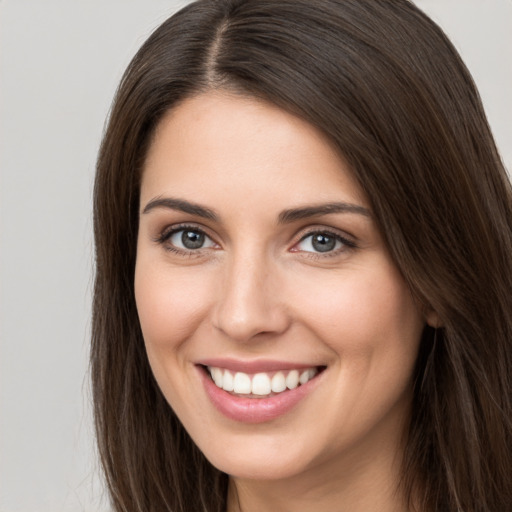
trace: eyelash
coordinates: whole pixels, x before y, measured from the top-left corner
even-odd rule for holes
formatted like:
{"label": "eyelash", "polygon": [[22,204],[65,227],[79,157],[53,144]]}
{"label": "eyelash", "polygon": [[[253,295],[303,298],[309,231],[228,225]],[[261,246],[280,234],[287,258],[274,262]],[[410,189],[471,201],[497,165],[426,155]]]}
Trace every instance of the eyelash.
{"label": "eyelash", "polygon": [[[327,229],[313,229],[302,235],[297,242],[295,242],[292,248],[292,252],[301,252],[307,257],[313,259],[327,258],[337,256],[341,253],[357,249],[357,245],[354,241],[331,230]],[[202,229],[193,225],[184,224],[175,226],[170,229],[165,229],[154,241],[163,246],[165,250],[182,256],[189,257],[200,256],[202,252],[202,248],[196,249],[195,250],[178,248],[169,243],[170,238],[177,233],[184,231],[188,231],[200,234],[213,241],[213,239]],[[293,250],[293,248],[314,235],[325,235],[334,239],[342,244],[342,247],[332,251],[320,252]]]}

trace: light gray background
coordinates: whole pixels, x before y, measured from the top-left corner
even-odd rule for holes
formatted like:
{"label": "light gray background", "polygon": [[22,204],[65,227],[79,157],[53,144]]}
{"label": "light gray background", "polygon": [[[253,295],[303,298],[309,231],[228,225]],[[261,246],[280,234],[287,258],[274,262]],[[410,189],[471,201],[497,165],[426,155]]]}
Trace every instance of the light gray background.
{"label": "light gray background", "polygon": [[[138,47],[158,24],[186,1],[142,0],[0,0],[0,248],[0,315],[0,512],[79,512],[108,510],[99,478],[92,433],[87,367],[93,256],[91,225],[91,196],[96,153],[110,102],[123,70]],[[512,0],[418,0],[418,4],[442,25],[461,52],[480,89],[493,130],[509,170],[512,166],[512,131],[510,120],[512,109]]]}

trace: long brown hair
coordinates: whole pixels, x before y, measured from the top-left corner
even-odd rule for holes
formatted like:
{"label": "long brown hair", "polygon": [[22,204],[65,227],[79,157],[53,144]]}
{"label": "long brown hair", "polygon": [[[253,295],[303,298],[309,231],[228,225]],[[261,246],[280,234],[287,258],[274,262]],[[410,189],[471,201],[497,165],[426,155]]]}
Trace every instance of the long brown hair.
{"label": "long brown hair", "polygon": [[91,362],[96,426],[100,454],[114,508],[118,512],[222,512],[226,506],[227,476],[211,466],[195,446],[158,389],[147,361],[134,299],[134,286],[140,174],[151,137],[163,114],[186,97],[220,87],[269,101],[317,126],[338,147],[367,195],[392,257],[418,300],[440,316],[439,329],[425,327],[416,369],[412,414],[405,444],[401,486],[412,507],[420,511],[506,512],[512,504],[512,192],[471,76],[442,30],[407,0],[200,0],[185,7],[159,27],[138,52],[124,75],[116,96],[98,158],[94,203],[96,258]]}

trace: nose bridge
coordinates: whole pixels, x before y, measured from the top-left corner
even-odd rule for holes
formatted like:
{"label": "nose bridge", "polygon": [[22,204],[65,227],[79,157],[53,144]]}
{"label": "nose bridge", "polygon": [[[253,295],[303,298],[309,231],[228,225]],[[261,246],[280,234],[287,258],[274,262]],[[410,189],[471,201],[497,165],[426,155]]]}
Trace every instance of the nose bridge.
{"label": "nose bridge", "polygon": [[235,251],[227,257],[218,299],[214,322],[217,328],[230,338],[239,341],[248,341],[258,334],[277,334],[285,330],[287,325],[286,312],[280,300],[278,288],[278,273],[276,262],[261,248],[245,247]]}

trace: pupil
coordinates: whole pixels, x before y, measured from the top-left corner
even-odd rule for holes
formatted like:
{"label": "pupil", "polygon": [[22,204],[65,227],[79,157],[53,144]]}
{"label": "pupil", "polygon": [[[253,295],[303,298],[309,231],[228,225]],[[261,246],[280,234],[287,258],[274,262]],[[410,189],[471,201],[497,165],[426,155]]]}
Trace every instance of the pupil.
{"label": "pupil", "polygon": [[315,250],[319,252],[327,252],[333,250],[336,242],[335,238],[329,236],[324,234],[317,234],[313,236],[312,244]]}
{"label": "pupil", "polygon": [[204,243],[204,234],[192,231],[184,231],[182,235],[182,242],[184,246],[188,249],[197,249],[202,247]]}

